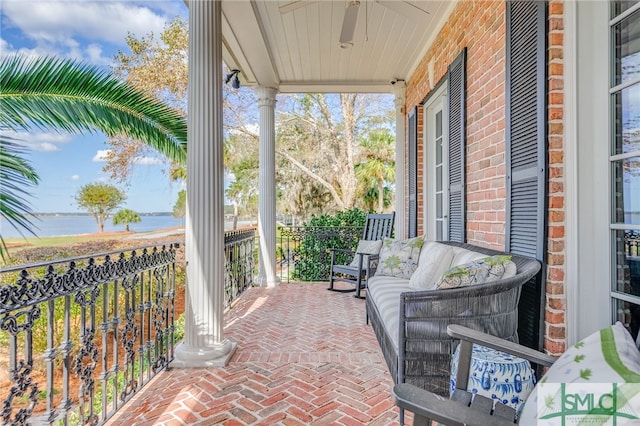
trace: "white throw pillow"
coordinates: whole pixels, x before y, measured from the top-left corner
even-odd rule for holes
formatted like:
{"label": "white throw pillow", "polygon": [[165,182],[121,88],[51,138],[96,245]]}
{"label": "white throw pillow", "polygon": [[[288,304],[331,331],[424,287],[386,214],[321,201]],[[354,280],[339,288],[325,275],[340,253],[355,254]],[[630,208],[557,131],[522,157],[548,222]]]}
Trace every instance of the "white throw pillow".
{"label": "white throw pillow", "polygon": [[419,290],[428,290],[433,289],[436,282],[441,275],[449,269],[453,258],[453,251],[451,247],[447,245],[438,243],[434,241],[428,241],[422,247],[416,271],[411,276],[409,284],[412,289]]}
{"label": "white throw pillow", "polygon": [[371,254],[375,255],[379,254],[380,250],[382,246],[382,240],[360,240],[357,247],[355,256],[349,266],[356,268],[360,267],[359,266],[360,253],[365,253],[369,255],[363,256],[363,267],[366,267],[368,263],[368,259]]}

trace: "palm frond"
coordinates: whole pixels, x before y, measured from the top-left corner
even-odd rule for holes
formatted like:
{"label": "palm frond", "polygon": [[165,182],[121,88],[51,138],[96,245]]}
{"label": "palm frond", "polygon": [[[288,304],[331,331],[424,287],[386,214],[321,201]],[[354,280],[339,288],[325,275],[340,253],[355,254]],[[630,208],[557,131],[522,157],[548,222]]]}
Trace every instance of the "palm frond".
{"label": "palm frond", "polygon": [[17,55],[0,58],[0,125],[16,131],[28,131],[35,128],[42,130],[61,130],[73,133],[79,133],[101,131],[110,137],[124,134],[148,144],[174,162],[186,163],[187,122],[177,111],[103,70],[66,59],[43,57],[34,59]]}
{"label": "palm frond", "polygon": [[[26,197],[30,194],[26,189],[38,183],[39,177],[29,162],[22,157],[27,151],[12,138],[0,133],[0,183],[0,216],[22,234],[22,229],[34,235],[33,224],[29,218],[33,213]],[[0,234],[0,257],[4,259],[7,248],[4,240]]]}

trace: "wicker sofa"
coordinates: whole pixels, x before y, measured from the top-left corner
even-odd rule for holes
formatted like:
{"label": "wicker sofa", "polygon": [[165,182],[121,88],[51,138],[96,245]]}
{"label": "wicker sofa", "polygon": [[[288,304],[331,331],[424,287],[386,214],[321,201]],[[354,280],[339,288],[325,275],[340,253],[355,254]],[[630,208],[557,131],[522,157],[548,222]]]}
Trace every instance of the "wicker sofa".
{"label": "wicker sofa", "polygon": [[[517,310],[522,286],[540,271],[540,263],[534,259],[516,255],[511,255],[516,267],[515,276],[488,283],[443,290],[415,290],[406,279],[375,275],[368,279],[366,304],[367,322],[371,323],[391,374],[395,383],[409,383],[438,394],[448,396],[450,362],[456,343],[447,333],[447,325],[458,324],[502,338],[517,342],[518,315]],[[463,262],[506,253],[462,243],[450,242],[436,242],[449,246],[454,254],[450,265],[440,265],[440,269],[459,265]],[[419,263],[424,259],[421,252]]]}

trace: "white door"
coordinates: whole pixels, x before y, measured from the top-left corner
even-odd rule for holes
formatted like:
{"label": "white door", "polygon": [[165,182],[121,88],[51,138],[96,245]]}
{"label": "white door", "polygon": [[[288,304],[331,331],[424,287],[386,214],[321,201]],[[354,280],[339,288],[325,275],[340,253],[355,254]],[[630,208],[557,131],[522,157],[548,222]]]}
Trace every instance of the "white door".
{"label": "white door", "polygon": [[423,185],[426,190],[425,221],[427,238],[434,240],[448,240],[448,137],[448,120],[446,106],[446,84],[443,84],[429,100],[425,105],[425,138],[426,158],[424,162],[426,169],[424,175],[426,180]]}

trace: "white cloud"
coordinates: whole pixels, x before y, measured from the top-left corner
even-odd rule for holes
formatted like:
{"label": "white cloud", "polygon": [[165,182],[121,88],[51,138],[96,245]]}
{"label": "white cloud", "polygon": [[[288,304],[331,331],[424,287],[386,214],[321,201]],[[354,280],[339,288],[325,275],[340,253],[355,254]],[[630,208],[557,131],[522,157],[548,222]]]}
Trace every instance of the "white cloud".
{"label": "white cloud", "polygon": [[1,134],[16,140],[17,143],[35,151],[52,152],[60,150],[60,146],[69,142],[73,139],[73,135],[57,133],[29,132],[2,131]]}
{"label": "white cloud", "polygon": [[109,154],[111,150],[106,149],[108,150],[98,150],[92,159],[93,162],[106,162]]}
{"label": "white cloud", "polygon": [[80,178],[81,177],[77,174],[75,174],[70,177],[70,179],[73,181],[78,181]]}
{"label": "white cloud", "polygon": [[23,33],[20,37],[32,40],[36,46],[17,49],[6,42],[0,42],[2,55],[17,53],[32,56],[40,56],[44,55],[65,57],[101,66],[112,64],[111,52],[104,55],[102,44],[108,43],[120,47],[124,47],[126,37],[129,32],[139,37],[151,33],[160,34],[167,21],[177,14],[184,14],[186,7],[177,2],[151,1],[135,1],[55,0],[27,1],[20,0],[4,0],[2,6],[2,30],[18,29]]}
{"label": "white cloud", "polygon": [[43,142],[37,146],[37,149],[41,151],[48,152],[52,152],[59,151],[59,147],[51,143],[47,142]]}
{"label": "white cloud", "polygon": [[3,5],[3,13],[13,26],[23,31],[26,35],[34,40],[49,42],[64,42],[74,37],[81,37],[88,40],[103,41],[114,43],[123,43],[128,32],[138,35],[144,35],[152,31],[159,34],[165,24],[165,17],[159,15],[148,7],[127,2],[103,1],[10,1],[4,0]]}
{"label": "white cloud", "polygon": [[112,63],[111,58],[102,55],[103,51],[101,46],[97,44],[89,44],[86,49],[86,55],[88,62],[98,65],[108,65]]}
{"label": "white cloud", "polygon": [[134,163],[140,165],[158,165],[163,163],[160,159],[153,157],[137,157],[134,159]]}

